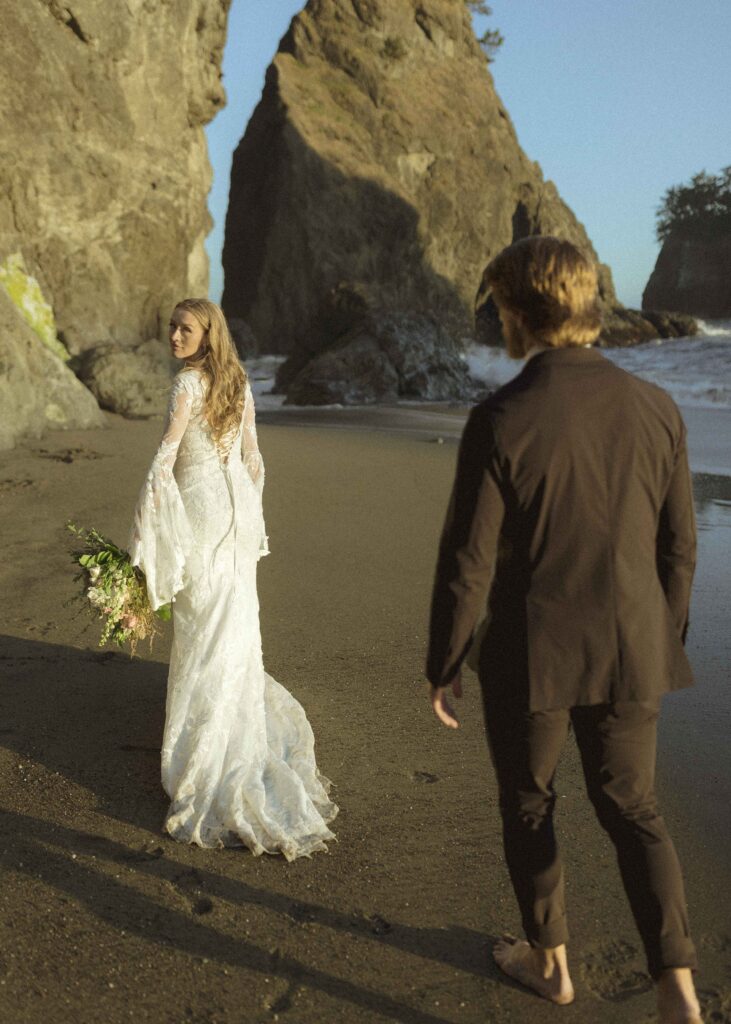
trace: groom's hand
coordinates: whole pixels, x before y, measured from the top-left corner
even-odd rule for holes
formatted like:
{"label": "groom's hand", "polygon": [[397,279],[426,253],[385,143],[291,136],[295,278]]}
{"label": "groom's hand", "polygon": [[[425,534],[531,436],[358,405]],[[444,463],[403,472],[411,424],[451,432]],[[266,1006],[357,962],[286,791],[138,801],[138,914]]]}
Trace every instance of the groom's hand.
{"label": "groom's hand", "polygon": [[[439,687],[431,686],[431,701],[433,709],[438,718],[445,726],[455,729],[459,727],[459,722],[450,704],[447,699],[447,692],[450,686],[444,687]],[[452,693],[457,699],[462,697],[461,673],[458,673],[451,682]]]}

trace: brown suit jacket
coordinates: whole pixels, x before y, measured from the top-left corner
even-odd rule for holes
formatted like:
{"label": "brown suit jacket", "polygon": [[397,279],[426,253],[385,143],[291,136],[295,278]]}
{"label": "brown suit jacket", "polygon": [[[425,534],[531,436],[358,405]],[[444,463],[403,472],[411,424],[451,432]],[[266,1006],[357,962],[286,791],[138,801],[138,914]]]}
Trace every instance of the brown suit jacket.
{"label": "brown suit jacket", "polygon": [[455,484],[441,541],[432,604],[427,676],[435,686],[451,682],[470,648],[476,623],[488,606],[479,652],[479,675],[488,693],[536,710],[628,700],[648,700],[693,682],[683,645],[695,559],[695,521],[683,421],[672,399],[662,390],[616,367],[595,349],[571,348],[544,351],[530,359],[518,376],[472,411],[462,437]]}

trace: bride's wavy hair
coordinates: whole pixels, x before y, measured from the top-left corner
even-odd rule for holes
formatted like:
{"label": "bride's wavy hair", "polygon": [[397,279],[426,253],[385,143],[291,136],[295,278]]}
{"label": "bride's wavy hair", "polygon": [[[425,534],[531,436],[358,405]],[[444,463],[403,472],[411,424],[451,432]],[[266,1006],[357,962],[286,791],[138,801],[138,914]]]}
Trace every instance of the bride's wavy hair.
{"label": "bride's wavy hair", "polygon": [[246,374],[241,364],[223,312],[217,304],[203,298],[187,298],[176,304],[175,309],[190,312],[205,331],[201,345],[196,355],[188,360],[188,364],[201,371],[208,385],[204,406],[204,413],[213,441],[219,443],[230,431],[238,429],[243,411]]}

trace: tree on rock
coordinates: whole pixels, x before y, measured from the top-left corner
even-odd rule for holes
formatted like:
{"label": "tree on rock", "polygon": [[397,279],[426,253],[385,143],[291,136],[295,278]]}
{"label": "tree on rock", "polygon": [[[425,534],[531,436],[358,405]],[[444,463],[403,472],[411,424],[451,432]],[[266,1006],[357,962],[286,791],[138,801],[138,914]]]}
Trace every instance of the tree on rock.
{"label": "tree on rock", "polygon": [[668,189],[657,211],[657,236],[659,241],[666,241],[670,235],[677,232],[698,237],[718,237],[731,232],[731,165],[726,167],[717,175],[709,175],[704,170],[693,176],[689,184],[674,186]]}
{"label": "tree on rock", "polygon": [[[489,63],[493,62],[497,51],[504,42],[504,38],[498,29],[488,29],[482,35],[477,37],[478,42],[482,48]],[[467,6],[471,9],[472,13],[487,17],[492,15],[492,10],[484,0],[466,0]]]}

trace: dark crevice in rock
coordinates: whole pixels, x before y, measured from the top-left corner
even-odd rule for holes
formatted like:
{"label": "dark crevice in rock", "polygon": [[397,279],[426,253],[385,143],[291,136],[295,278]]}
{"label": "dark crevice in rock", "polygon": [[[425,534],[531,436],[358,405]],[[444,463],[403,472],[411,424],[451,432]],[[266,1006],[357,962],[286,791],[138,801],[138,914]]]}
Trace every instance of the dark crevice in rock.
{"label": "dark crevice in rock", "polygon": [[534,228],[527,208],[523,202],[519,201],[516,206],[512,218],[512,243],[516,242],[533,234]]}
{"label": "dark crevice in rock", "polygon": [[77,36],[77,38],[86,44],[88,44],[90,40],[77,19],[68,8],[66,12],[67,16],[64,22],[67,27]]}
{"label": "dark crevice in rock", "polygon": [[430,42],[433,42],[433,38],[429,23],[428,16],[421,6],[415,13],[415,19],[416,23]]}

